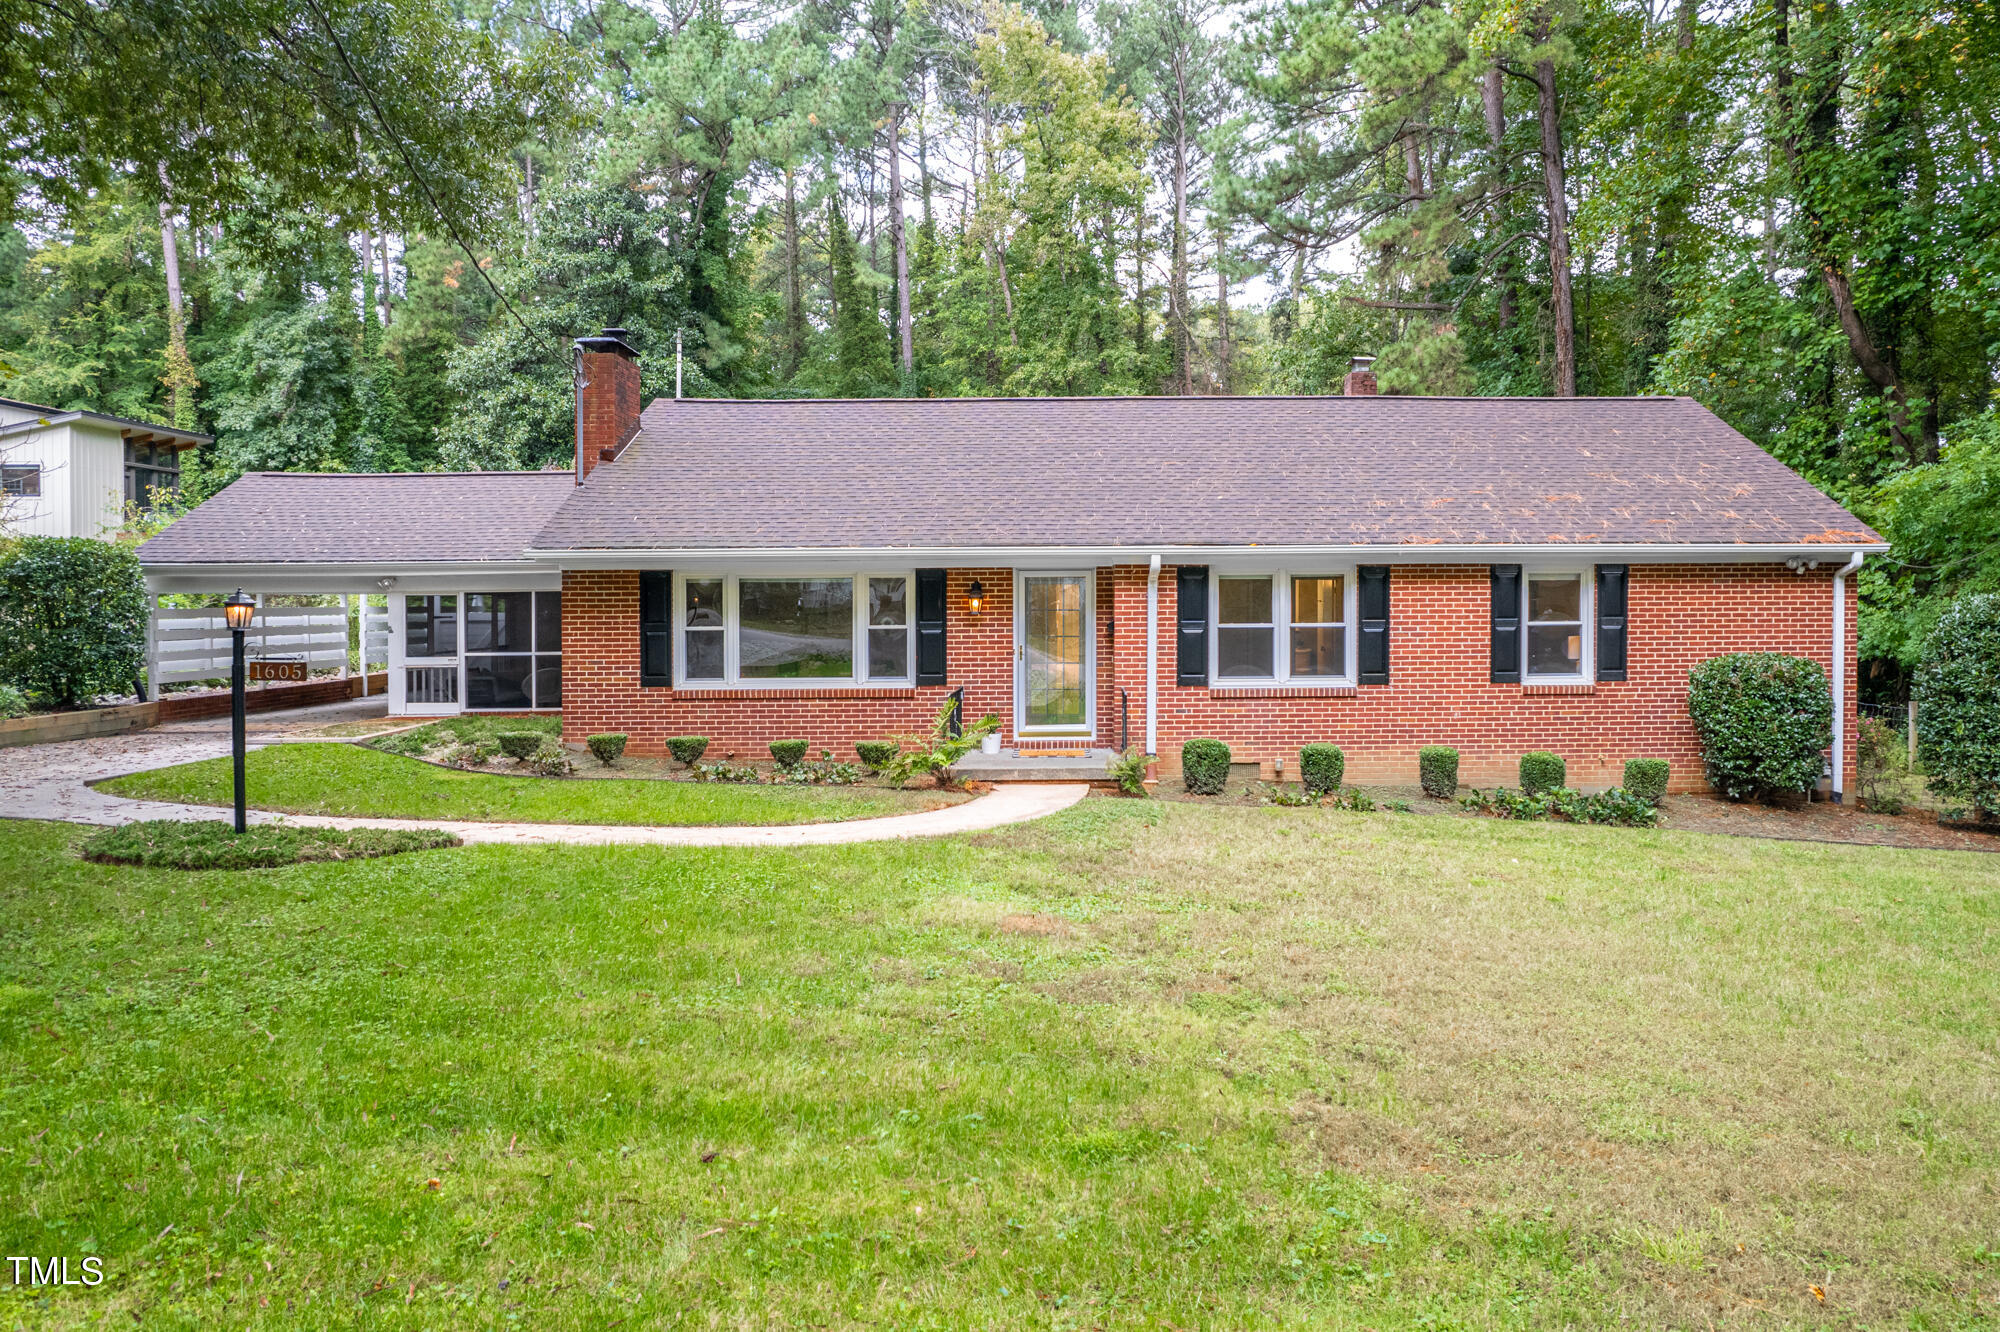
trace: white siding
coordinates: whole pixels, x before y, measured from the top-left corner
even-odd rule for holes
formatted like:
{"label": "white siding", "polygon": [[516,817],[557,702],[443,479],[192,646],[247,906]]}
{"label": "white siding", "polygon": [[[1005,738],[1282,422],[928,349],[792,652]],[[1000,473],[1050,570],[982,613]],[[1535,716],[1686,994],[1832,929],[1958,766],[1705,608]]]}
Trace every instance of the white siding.
{"label": "white siding", "polygon": [[26,432],[0,441],[0,454],[9,464],[40,464],[41,498],[10,500],[7,505],[7,523],[12,530],[23,535],[74,536],[71,498],[72,469],[70,463],[72,425],[64,424]]}
{"label": "white siding", "polygon": [[69,498],[73,536],[105,538],[117,533],[123,522],[125,477],[124,440],[117,428],[81,420],[71,426],[71,444]]}

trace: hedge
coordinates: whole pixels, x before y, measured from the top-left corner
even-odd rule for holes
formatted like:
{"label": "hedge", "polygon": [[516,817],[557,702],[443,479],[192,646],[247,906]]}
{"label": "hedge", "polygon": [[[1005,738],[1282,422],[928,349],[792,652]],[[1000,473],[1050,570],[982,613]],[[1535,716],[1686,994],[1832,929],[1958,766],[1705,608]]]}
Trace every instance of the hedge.
{"label": "hedge", "polygon": [[525,760],[536,753],[546,737],[542,732],[520,731],[500,732],[495,738],[502,753],[516,760]]}
{"label": "hedge", "polygon": [[601,764],[608,766],[622,756],[627,746],[628,736],[622,733],[601,733],[587,737],[586,744],[592,755],[596,757]]}
{"label": "hedge", "polygon": [[1183,746],[1182,763],[1184,786],[1189,793],[1208,795],[1220,794],[1226,785],[1231,759],[1230,747],[1221,740],[1202,738],[1187,741]]}
{"label": "hedge", "polygon": [[1450,799],[1455,795],[1458,783],[1458,751],[1452,747],[1439,745],[1423,746],[1419,752],[1419,768],[1421,785],[1426,795],[1438,799]]}
{"label": "hedge", "polygon": [[1711,658],[1691,670],[1688,709],[1703,746],[1704,767],[1709,784],[1730,800],[1806,793],[1816,785],[1824,769],[1823,752],[1831,742],[1831,696],[1826,671],[1815,660],[1775,653],[1738,653]]}
{"label": "hedge", "polygon": [[1344,775],[1344,753],[1338,746],[1330,744],[1308,744],[1300,750],[1300,773],[1302,785],[1306,791],[1315,795],[1327,794],[1339,788]]}
{"label": "hedge", "polygon": [[29,536],[0,546],[0,680],[66,709],[88,705],[96,695],[129,691],[144,669],[148,600],[138,559],[132,548],[90,539]]}
{"label": "hedge", "polygon": [[1961,597],[1945,610],[1925,642],[1913,687],[1917,708],[1918,755],[1934,792],[1950,800],[1964,801],[1984,820],[2000,818],[2000,594],[1986,593]]}
{"label": "hedge", "polygon": [[769,750],[775,762],[782,768],[788,769],[797,766],[804,758],[809,748],[809,741],[805,739],[781,739],[770,743]]}
{"label": "hedge", "polygon": [[699,761],[708,748],[709,742],[708,737],[696,736],[673,737],[667,741],[667,748],[673,758],[690,768]]}
{"label": "hedge", "polygon": [[1520,789],[1527,795],[1536,795],[1564,788],[1566,780],[1566,763],[1561,757],[1547,751],[1533,751],[1520,757],[1518,772]]}
{"label": "hedge", "polygon": [[1627,792],[1636,797],[1657,806],[1666,794],[1671,767],[1667,760],[1644,758],[1629,760],[1624,768],[1622,785]]}
{"label": "hedge", "polygon": [[879,771],[894,759],[900,750],[899,742],[891,740],[864,740],[855,743],[855,751],[863,765],[871,771]]}

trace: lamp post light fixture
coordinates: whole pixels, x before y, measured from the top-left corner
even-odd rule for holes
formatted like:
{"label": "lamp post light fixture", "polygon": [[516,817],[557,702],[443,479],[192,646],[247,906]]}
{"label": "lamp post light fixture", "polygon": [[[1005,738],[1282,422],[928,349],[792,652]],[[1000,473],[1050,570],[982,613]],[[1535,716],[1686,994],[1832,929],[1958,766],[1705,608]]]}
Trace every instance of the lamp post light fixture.
{"label": "lamp post light fixture", "polygon": [[967,588],[967,606],[971,615],[976,616],[980,614],[985,597],[985,590],[981,581],[974,579]]}
{"label": "lamp post light fixture", "polygon": [[234,780],[234,829],[240,835],[247,831],[245,758],[246,750],[245,649],[245,631],[251,623],[257,603],[239,588],[224,604],[225,621],[232,634],[232,737]]}

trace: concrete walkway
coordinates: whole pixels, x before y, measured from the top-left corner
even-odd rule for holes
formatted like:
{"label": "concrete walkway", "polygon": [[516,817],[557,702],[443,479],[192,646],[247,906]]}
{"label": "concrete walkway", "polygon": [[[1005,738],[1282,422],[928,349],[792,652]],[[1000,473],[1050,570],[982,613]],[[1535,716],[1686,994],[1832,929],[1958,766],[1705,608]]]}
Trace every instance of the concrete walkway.
{"label": "concrete walkway", "polygon": [[[469,843],[706,846],[793,846],[845,844],[976,832],[1038,818],[1069,807],[1087,794],[1086,784],[997,785],[989,795],[944,808],[917,813],[822,824],[716,827],[667,827],[354,818],[250,812],[251,821],[343,828],[443,828]],[[212,819],[228,817],[225,809],[126,799],[97,790],[87,783],[124,774],[228,755],[227,723],[219,735],[206,723],[127,735],[15,748],[0,753],[0,817],[117,825],[155,819]],[[254,720],[249,727],[250,748],[262,748]],[[288,729],[275,721],[265,735],[275,740]]]}

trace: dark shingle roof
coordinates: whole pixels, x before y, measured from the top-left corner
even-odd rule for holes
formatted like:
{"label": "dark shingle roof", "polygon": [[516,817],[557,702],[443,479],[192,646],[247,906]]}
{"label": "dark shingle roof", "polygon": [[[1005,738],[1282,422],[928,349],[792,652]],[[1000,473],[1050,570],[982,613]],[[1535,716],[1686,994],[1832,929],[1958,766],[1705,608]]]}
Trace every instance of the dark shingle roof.
{"label": "dark shingle roof", "polygon": [[1346,545],[1875,543],[1881,539],[1810,484],[1691,400],[1384,397],[654,401],[629,447],[572,492],[533,544],[539,549]]}
{"label": "dark shingle roof", "polygon": [[140,547],[140,558],[146,565],[210,563],[432,563],[520,559],[540,529],[575,489],[573,472],[530,473],[246,474]]}

